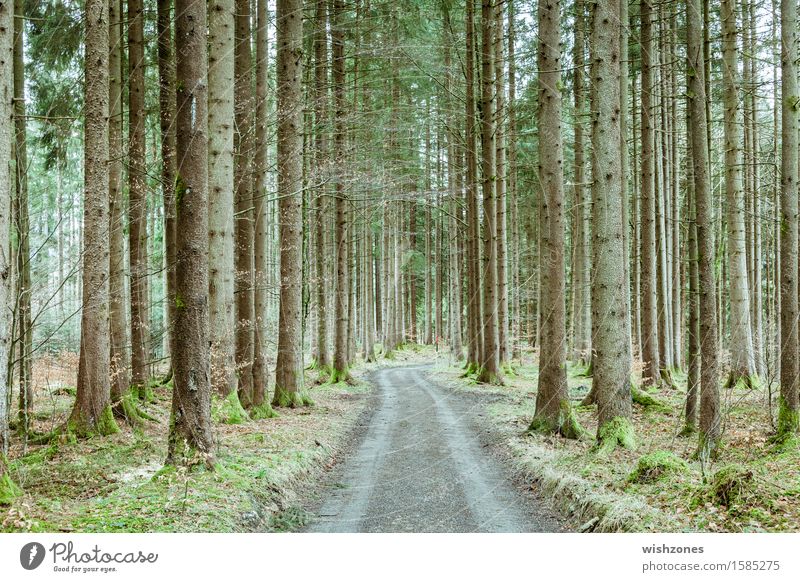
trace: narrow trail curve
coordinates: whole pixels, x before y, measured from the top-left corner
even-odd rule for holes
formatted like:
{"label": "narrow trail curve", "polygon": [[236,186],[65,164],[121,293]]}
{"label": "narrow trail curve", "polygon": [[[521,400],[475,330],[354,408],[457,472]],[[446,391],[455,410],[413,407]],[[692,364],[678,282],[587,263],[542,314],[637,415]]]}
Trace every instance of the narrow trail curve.
{"label": "narrow trail curve", "polygon": [[323,499],[314,522],[305,530],[312,532],[542,532],[563,531],[563,527],[550,510],[531,496],[516,489],[503,466],[480,441],[473,420],[484,404],[451,392],[435,383],[430,377],[428,365],[379,369],[371,375],[377,390],[377,406],[365,433],[352,453],[333,470],[330,481],[322,493]]}

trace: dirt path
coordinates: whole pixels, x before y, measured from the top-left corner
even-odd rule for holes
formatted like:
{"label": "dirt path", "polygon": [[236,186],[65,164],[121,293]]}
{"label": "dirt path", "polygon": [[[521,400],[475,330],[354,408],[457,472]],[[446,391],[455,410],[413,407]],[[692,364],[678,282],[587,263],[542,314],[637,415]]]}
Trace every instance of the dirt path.
{"label": "dirt path", "polygon": [[314,532],[527,532],[562,531],[563,527],[550,511],[530,495],[515,488],[505,468],[479,438],[479,428],[474,421],[486,403],[462,394],[454,394],[433,382],[425,365],[380,369],[371,376],[377,388],[375,411],[363,434],[350,455],[334,469],[323,491],[316,518],[306,530]]}

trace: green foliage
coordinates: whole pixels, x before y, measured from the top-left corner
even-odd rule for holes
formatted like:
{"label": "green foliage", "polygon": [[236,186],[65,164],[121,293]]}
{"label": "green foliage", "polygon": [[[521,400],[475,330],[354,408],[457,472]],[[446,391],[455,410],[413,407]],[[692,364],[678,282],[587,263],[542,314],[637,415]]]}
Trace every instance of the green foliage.
{"label": "green foliage", "polygon": [[629,475],[627,481],[633,483],[648,483],[660,480],[664,477],[675,474],[687,472],[689,469],[688,463],[673,453],[668,451],[659,450],[652,453],[646,454],[639,458],[636,468]]}

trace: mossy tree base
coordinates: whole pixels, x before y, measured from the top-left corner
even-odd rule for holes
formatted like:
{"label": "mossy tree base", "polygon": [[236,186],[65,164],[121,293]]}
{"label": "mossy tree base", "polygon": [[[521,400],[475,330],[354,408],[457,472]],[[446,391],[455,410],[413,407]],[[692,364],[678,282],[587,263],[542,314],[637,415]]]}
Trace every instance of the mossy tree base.
{"label": "mossy tree base", "polygon": [[477,374],[480,370],[480,366],[476,362],[472,362],[468,361],[464,367],[464,372],[461,376],[465,378],[473,376]]}
{"label": "mossy tree base", "polygon": [[330,384],[335,384],[341,382],[346,382],[352,384],[353,381],[348,368],[344,368],[343,370],[338,370],[335,368],[331,367],[328,382]]}
{"label": "mossy tree base", "polygon": [[742,389],[753,390],[760,387],[760,382],[757,376],[745,373],[731,371],[728,376],[724,385],[725,389],[744,388]]}
{"label": "mossy tree base", "polygon": [[706,434],[703,430],[699,431],[698,447],[694,457],[703,462],[710,460],[716,460],[719,455],[719,449],[720,443],[719,436],[714,436]]}
{"label": "mossy tree base", "polygon": [[528,433],[551,434],[556,434],[568,439],[580,439],[587,434],[586,430],[580,425],[568,400],[562,400],[559,404],[559,412],[556,418],[549,418],[543,415],[535,415],[534,418],[528,428]]}
{"label": "mossy tree base", "polygon": [[130,391],[123,396],[121,400],[112,406],[112,410],[115,418],[124,422],[131,426],[139,426],[146,421],[157,422],[157,419],[147,413],[138,406],[135,398]]}
{"label": "mossy tree base", "polygon": [[493,372],[489,370],[483,365],[476,373],[476,381],[483,384],[500,386],[504,385],[504,380],[502,376],[499,372]]}
{"label": "mossy tree base", "polygon": [[779,397],[776,433],[772,440],[776,444],[783,444],[797,435],[800,425],[800,410],[790,407],[783,396]]}
{"label": "mossy tree base", "polygon": [[255,420],[267,419],[272,418],[276,418],[280,416],[272,407],[268,401],[263,403],[252,407],[249,411],[250,419]]}
{"label": "mossy tree base", "polygon": [[237,390],[232,390],[228,395],[223,398],[216,398],[212,406],[212,420],[226,424],[241,424],[249,421],[250,417],[242,405]]}
{"label": "mossy tree base", "polygon": [[87,419],[81,418],[70,418],[65,427],[65,431],[69,437],[82,438],[90,438],[96,436],[107,436],[121,432],[116,422],[114,416],[111,406],[107,406],[94,422]]}
{"label": "mossy tree base", "polygon": [[313,406],[314,404],[313,400],[304,392],[294,391],[289,391],[276,386],[272,406],[280,408],[297,408],[307,406]]}
{"label": "mossy tree base", "polygon": [[[0,505],[8,505],[12,503],[12,501],[23,494],[22,490],[12,480],[7,472],[3,472],[0,476]],[[4,461],[0,460],[0,464]]]}
{"label": "mossy tree base", "polygon": [[633,426],[628,418],[618,416],[602,425],[598,428],[597,443],[595,447],[596,452],[602,455],[607,455],[613,452],[619,446],[629,449],[634,449],[636,445]]}

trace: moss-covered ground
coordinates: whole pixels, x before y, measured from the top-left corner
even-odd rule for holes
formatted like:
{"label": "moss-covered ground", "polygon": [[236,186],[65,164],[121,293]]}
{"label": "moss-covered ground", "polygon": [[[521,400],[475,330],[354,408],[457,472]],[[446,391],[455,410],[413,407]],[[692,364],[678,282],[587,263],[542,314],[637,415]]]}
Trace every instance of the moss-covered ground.
{"label": "moss-covered ground", "polygon": [[773,398],[772,413],[768,404],[768,384],[763,380],[754,390],[741,383],[730,389],[720,388],[723,410],[723,435],[719,457],[703,466],[695,457],[698,435],[678,436],[684,425],[683,413],[686,385],[685,374],[672,374],[677,387],[646,390],[659,405],[633,404],[633,431],[636,448],[617,447],[607,454],[596,447],[596,406],[577,406],[591,388],[592,378],[583,376],[584,366],[567,367],[570,395],[578,422],[589,432],[587,438],[575,440],[528,432],[535,408],[537,373],[534,354],[526,353],[523,365],[514,364],[514,374],[507,374],[505,387],[484,386],[462,376],[464,371],[441,358],[437,366],[437,375],[456,389],[492,393],[485,417],[520,473],[526,476],[532,487],[551,498],[562,511],[572,517],[576,528],[586,531],[707,531],[711,532],[800,531],[800,446],[796,438],[787,445],[776,445],[772,436],[777,416],[777,398]]}
{"label": "moss-covered ground", "polygon": [[[300,492],[305,490],[333,461],[346,442],[349,432],[368,403],[369,386],[359,379],[355,383],[323,384],[308,390],[316,406],[280,410],[279,417],[252,420],[243,418],[241,424],[214,423],[216,470],[164,468],[171,393],[167,385],[154,388],[154,402],[139,404],[155,421],[144,422],[134,429],[120,424],[121,432],[105,437],[55,440],[47,445],[32,445],[15,438],[9,453],[9,475],[22,492],[0,508],[0,531],[74,532],[198,532],[281,531],[301,526],[304,520]],[[41,383],[35,413],[35,430],[44,433],[63,422],[69,412],[75,392],[55,381]],[[310,375],[307,386],[314,385]]]}

